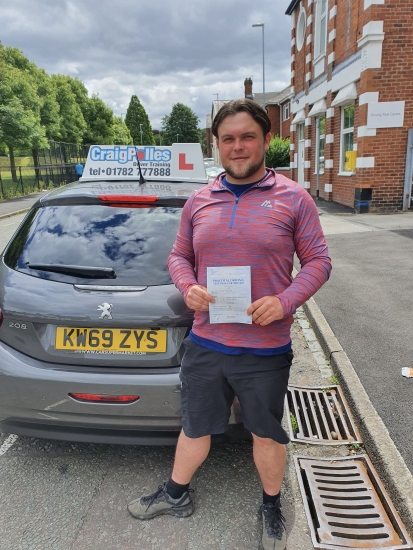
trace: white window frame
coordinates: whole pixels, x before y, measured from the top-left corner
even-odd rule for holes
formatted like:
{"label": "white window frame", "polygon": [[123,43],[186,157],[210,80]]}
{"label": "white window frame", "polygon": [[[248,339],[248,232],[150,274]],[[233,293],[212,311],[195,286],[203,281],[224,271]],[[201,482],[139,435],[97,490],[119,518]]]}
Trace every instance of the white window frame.
{"label": "white window frame", "polygon": [[290,102],[288,102],[283,105],[283,121],[286,121],[290,119],[290,110],[291,112],[290,106]]}
{"label": "white window frame", "polygon": [[[304,8],[302,6],[300,13],[298,17],[296,29],[296,47],[297,51],[301,51],[305,41],[306,29],[307,23],[306,16],[306,12]],[[302,25],[302,34],[300,34],[300,33],[301,23]]]}
{"label": "white window frame", "polygon": [[304,122],[297,124],[297,129],[298,141],[304,141],[305,139],[305,126]]}
{"label": "white window frame", "polygon": [[[319,166],[320,162],[320,144],[321,140],[324,140],[324,152],[325,150],[325,132],[324,134],[320,134],[316,124],[315,126],[316,130],[316,163],[317,161]],[[324,114],[322,115],[318,115],[316,118],[320,119],[323,118],[326,120],[326,115]],[[323,169],[319,169],[319,175],[325,174],[324,173],[324,167]],[[315,170],[314,174],[318,174],[316,168],[317,164],[315,164]],[[325,126],[324,128],[324,133],[325,131]],[[318,137],[317,135],[318,132]]]}
{"label": "white window frame", "polygon": [[348,128],[344,129],[344,111],[346,107],[354,106],[354,102],[350,102],[341,106],[341,112],[340,135],[340,159],[339,170],[340,170],[338,175],[351,175],[355,172],[351,170],[345,170],[344,165],[344,149],[343,151],[344,145],[344,135],[351,133],[353,134],[353,151],[354,149],[354,119],[353,122],[353,126]]}
{"label": "white window frame", "polygon": [[[327,43],[328,19],[328,0],[325,0],[325,11],[321,13],[322,4],[324,0],[316,0],[315,21],[315,32],[314,61],[326,55]],[[325,29],[324,44],[321,43],[321,34],[322,25],[325,25]]]}

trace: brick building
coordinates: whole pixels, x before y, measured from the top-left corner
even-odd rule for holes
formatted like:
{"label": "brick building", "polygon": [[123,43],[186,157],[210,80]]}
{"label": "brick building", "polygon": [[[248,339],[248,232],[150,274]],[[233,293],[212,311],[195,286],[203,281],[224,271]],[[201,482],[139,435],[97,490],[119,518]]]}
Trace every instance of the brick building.
{"label": "brick building", "polygon": [[408,130],[413,127],[413,3],[409,0],[292,0],[286,12],[292,20],[292,37],[291,172],[291,177],[308,189],[311,195],[343,204],[360,210],[400,210],[410,204],[411,181],[405,184],[405,173]]}
{"label": "brick building", "polygon": [[[271,134],[285,138],[290,137],[291,90],[290,86],[279,92],[267,92],[265,95],[265,107],[271,121]],[[216,165],[220,165],[220,156],[210,129],[216,114],[223,105],[230,100],[213,100],[211,115],[207,115],[206,121],[207,135],[207,144],[210,137],[211,143],[210,151]],[[263,93],[253,93],[253,83],[251,78],[246,78],[244,82],[244,97],[251,99],[262,106],[264,103]]]}
{"label": "brick building", "polygon": [[[265,94],[265,108],[271,121],[271,134],[285,138],[290,137],[290,123],[291,101],[291,87],[289,86],[280,92],[270,92]],[[253,93],[253,83],[251,78],[246,78],[244,82],[244,96],[252,100],[264,107],[264,98],[262,93]]]}

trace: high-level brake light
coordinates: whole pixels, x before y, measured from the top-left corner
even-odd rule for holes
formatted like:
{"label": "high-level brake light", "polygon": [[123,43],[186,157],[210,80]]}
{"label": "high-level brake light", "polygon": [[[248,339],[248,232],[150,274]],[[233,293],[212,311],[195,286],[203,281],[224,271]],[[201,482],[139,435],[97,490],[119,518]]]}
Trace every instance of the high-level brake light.
{"label": "high-level brake light", "polygon": [[135,402],[139,400],[139,396],[135,395],[107,395],[99,394],[77,393],[69,393],[69,396],[78,401],[83,402],[89,403],[122,404],[130,404]]}
{"label": "high-level brake light", "polygon": [[125,203],[129,202],[134,203],[149,203],[156,202],[159,200],[159,196],[141,195],[117,195],[109,194],[111,195],[104,194],[106,195],[99,195],[99,198],[101,201],[113,203],[113,202],[120,203]]}
{"label": "high-level brake light", "polygon": [[111,207],[126,208],[150,208],[159,200],[159,196],[129,195],[99,195],[99,198],[102,202]]}

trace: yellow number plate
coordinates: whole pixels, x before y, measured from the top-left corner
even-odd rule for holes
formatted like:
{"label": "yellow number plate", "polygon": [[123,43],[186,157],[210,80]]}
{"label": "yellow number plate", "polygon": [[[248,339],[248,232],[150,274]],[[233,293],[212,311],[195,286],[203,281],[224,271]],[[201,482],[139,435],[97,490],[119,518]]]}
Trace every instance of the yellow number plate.
{"label": "yellow number plate", "polygon": [[165,352],[166,348],[167,330],[120,329],[56,327],[56,333],[55,348],[60,350],[87,351],[132,352]]}

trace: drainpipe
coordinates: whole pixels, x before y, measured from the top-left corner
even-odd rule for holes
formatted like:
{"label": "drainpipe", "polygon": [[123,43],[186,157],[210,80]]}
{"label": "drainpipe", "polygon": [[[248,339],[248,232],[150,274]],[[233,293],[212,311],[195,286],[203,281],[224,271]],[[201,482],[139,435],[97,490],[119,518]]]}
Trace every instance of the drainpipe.
{"label": "drainpipe", "polygon": [[283,108],[280,103],[279,105],[278,103],[280,110],[280,135],[281,139],[283,137],[282,134],[282,130],[283,114]]}
{"label": "drainpipe", "polygon": [[413,162],[413,128],[408,131],[408,138],[406,158],[405,178],[404,183],[403,204],[402,211],[407,211],[411,207],[412,191],[412,184]]}

